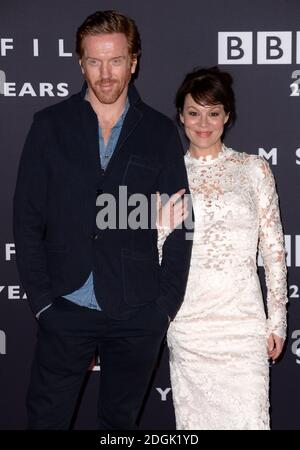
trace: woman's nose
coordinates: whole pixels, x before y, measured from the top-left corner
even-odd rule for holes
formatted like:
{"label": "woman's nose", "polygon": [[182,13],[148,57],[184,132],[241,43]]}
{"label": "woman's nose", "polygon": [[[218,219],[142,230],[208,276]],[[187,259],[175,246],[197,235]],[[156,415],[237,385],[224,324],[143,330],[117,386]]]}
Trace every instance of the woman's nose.
{"label": "woman's nose", "polygon": [[207,116],[202,114],[202,115],[199,116],[199,124],[200,126],[204,127],[208,124],[208,120]]}

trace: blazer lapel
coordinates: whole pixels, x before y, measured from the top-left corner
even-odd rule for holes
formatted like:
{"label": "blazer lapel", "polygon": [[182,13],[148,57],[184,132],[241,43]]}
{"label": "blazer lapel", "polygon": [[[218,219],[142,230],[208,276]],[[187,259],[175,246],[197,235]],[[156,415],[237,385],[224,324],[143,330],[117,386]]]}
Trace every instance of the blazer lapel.
{"label": "blazer lapel", "polygon": [[97,181],[101,170],[101,164],[99,150],[98,122],[98,120],[89,102],[82,100],[80,106],[80,121],[78,133],[80,134],[81,145],[80,147],[81,153],[80,158],[81,162],[80,171],[82,173],[87,185],[89,185],[94,189],[97,185]]}
{"label": "blazer lapel", "polygon": [[130,104],[130,106],[125,118],[117,144],[105,171],[105,176],[108,176],[118,158],[118,155],[121,149],[125,142],[134,130],[142,118],[143,115],[142,112],[133,105]]}
{"label": "blazer lapel", "polygon": [[[78,95],[77,100],[78,113],[77,116],[78,120],[75,120],[75,125],[80,142],[78,149],[73,150],[77,152],[76,159],[76,165],[79,170],[80,179],[83,180],[84,184],[94,189],[98,185],[99,177],[102,171],[99,148],[98,119],[89,102],[84,100],[84,96],[86,91],[86,83],[85,83],[80,94]],[[104,176],[108,176],[117,160],[122,147],[128,138],[134,130],[142,118],[143,114],[138,106],[140,99],[138,92],[133,85],[130,85],[128,92],[130,106],[125,118],[119,138],[115,149],[105,171]]]}

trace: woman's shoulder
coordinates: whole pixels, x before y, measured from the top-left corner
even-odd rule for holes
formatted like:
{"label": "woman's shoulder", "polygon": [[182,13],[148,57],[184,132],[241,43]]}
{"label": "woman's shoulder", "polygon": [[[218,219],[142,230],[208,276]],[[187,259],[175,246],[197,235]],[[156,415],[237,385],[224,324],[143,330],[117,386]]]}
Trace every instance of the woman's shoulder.
{"label": "woman's shoulder", "polygon": [[272,172],[269,164],[263,157],[258,155],[252,154],[242,151],[237,151],[230,148],[227,148],[228,153],[232,160],[239,164],[244,168],[247,175],[249,177],[255,182],[262,182],[264,179],[272,177]]}
{"label": "woman's shoulder", "polygon": [[234,160],[244,165],[249,169],[253,168],[253,170],[263,171],[264,172],[269,169],[269,164],[262,156],[248,153],[244,151],[240,151],[234,150],[231,148],[226,148],[229,156]]}
{"label": "woman's shoulder", "polygon": [[230,147],[224,146],[226,151],[228,155],[233,157],[241,162],[252,164],[260,164],[262,160],[264,162],[264,158],[258,155],[248,153],[242,150],[236,150]]}
{"label": "woman's shoulder", "polygon": [[236,159],[245,169],[248,175],[250,175],[253,180],[260,182],[266,178],[272,177],[272,171],[268,162],[262,156],[256,155],[242,151],[238,151],[230,149],[232,153],[232,157]]}

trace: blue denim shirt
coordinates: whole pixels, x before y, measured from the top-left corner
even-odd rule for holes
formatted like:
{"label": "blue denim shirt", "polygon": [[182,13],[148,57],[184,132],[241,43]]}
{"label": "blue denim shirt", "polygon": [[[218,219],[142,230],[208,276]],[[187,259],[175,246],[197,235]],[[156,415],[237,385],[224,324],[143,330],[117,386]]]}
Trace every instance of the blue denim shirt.
{"label": "blue denim shirt", "polygon": [[[102,168],[105,170],[112,155],[116,147],[117,141],[118,141],[123,124],[124,120],[129,108],[129,101],[127,97],[125,108],[122,114],[112,129],[106,147],[103,139],[101,127],[99,127],[99,148],[101,164]],[[101,310],[96,299],[94,291],[93,280],[93,273],[91,272],[88,278],[84,284],[77,290],[67,295],[63,297],[81,306],[87,307],[93,309]]]}

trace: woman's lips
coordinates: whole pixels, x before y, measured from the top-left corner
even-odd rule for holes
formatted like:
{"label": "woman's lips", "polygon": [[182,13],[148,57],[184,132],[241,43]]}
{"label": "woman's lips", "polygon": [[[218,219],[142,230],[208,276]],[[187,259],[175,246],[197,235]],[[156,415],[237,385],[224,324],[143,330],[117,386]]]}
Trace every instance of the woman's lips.
{"label": "woman's lips", "polygon": [[212,132],[208,131],[204,132],[197,131],[199,132],[194,132],[198,135],[197,136],[204,138],[207,138],[211,136]]}

